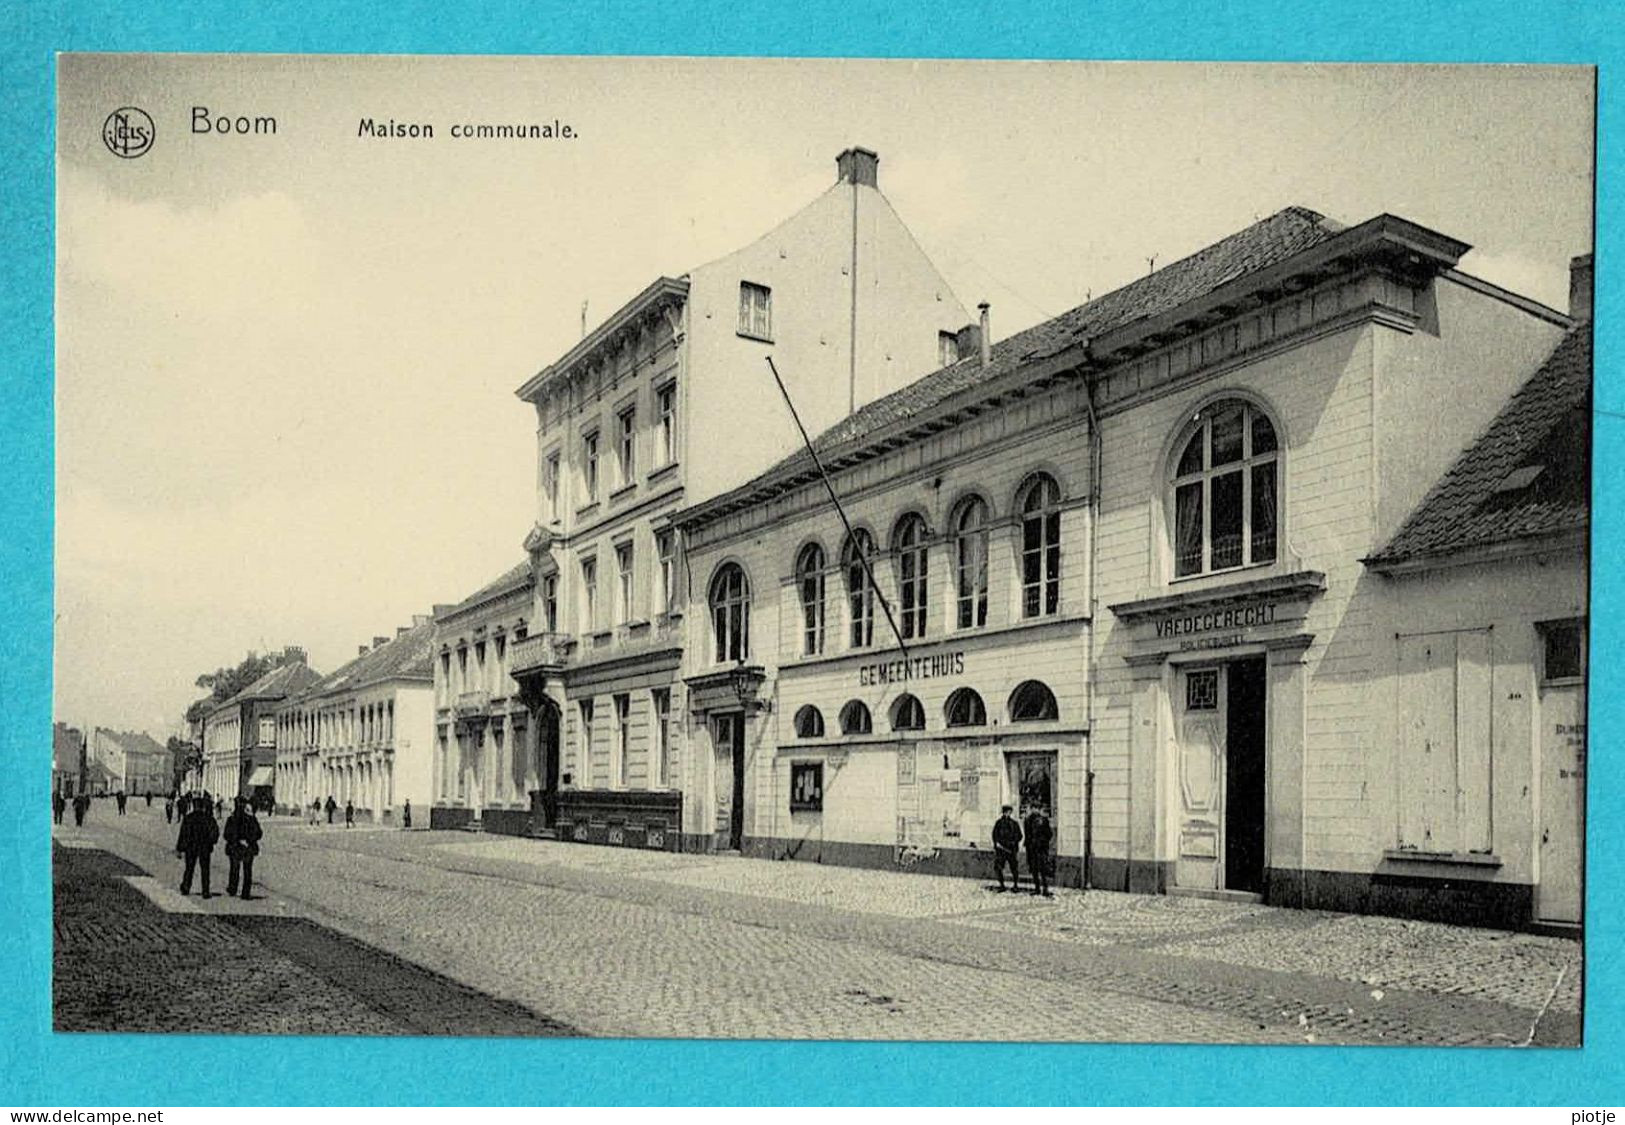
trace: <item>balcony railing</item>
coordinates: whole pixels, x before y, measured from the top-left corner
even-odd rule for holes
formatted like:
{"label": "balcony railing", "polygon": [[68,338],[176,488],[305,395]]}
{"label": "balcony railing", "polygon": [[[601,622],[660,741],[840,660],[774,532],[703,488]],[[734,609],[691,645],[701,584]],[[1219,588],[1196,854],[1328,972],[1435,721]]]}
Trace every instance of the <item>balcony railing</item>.
{"label": "balcony railing", "polygon": [[516,677],[523,673],[544,669],[562,667],[575,641],[568,634],[544,633],[530,634],[522,640],[510,642],[508,650],[509,675]]}
{"label": "balcony railing", "polygon": [[456,716],[460,718],[477,716],[488,712],[490,707],[490,692],[483,690],[461,692],[457,697],[455,707]]}

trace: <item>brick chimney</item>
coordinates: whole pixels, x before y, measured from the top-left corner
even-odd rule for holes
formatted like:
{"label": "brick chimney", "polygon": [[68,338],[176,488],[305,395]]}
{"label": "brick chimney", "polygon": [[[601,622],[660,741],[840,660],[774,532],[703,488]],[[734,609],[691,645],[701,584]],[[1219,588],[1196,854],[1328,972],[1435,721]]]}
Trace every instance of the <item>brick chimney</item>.
{"label": "brick chimney", "polygon": [[1594,255],[1589,253],[1572,258],[1570,265],[1569,314],[1575,321],[1592,319],[1594,276]]}
{"label": "brick chimney", "polygon": [[307,657],[306,651],[302,646],[285,646],[283,657],[283,664],[300,663],[307,663]]}
{"label": "brick chimney", "polygon": [[849,182],[878,188],[878,154],[865,148],[853,147],[841,152],[837,158],[838,182]]}
{"label": "brick chimney", "polygon": [[975,354],[979,354],[981,345],[981,326],[977,323],[971,323],[960,328],[955,334],[955,348],[959,358],[963,359]]}
{"label": "brick chimney", "polygon": [[364,644],[358,645],[358,656],[365,656],[371,651],[370,646]]}
{"label": "brick chimney", "polygon": [[372,642],[372,648],[376,649],[387,643],[391,638],[381,635],[374,635]]}

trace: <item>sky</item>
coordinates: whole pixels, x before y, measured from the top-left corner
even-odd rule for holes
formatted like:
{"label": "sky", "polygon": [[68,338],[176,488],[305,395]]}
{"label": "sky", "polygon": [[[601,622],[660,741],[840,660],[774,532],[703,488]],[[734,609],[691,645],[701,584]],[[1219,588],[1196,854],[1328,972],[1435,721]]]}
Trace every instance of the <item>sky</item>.
{"label": "sky", "polygon": [[[535,508],[534,412],[512,392],[580,339],[583,301],[591,326],[661,275],[676,276],[752,241],[834,183],[836,153],[856,143],[880,153],[880,186],[965,305],[989,300],[996,339],[1068,310],[1292,204],[1350,223],[1389,211],[1472,244],[1463,270],[1564,309],[1569,258],[1592,247],[1593,71],[1579,68],[880,61],[71,55],[58,70],[55,717],[75,724],[174,733],[200,674],[258,651],[300,644],[323,673],[438,603],[455,602],[519,561]],[[140,106],[157,126],[149,152],[123,160],[103,145],[103,123],[120,106]],[[569,124],[570,140],[452,140],[455,123]],[[191,132],[195,106],[215,117],[276,117],[275,136]],[[433,124],[432,141],[357,136],[361,119]]]}

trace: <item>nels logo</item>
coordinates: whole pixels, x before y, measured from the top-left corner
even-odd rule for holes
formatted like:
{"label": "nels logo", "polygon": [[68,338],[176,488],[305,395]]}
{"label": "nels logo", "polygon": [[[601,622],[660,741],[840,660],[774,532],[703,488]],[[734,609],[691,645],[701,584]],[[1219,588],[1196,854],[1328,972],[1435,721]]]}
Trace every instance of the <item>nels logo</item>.
{"label": "nels logo", "polygon": [[120,158],[133,159],[144,155],[151,147],[155,139],[155,125],[150,116],[140,108],[128,106],[119,108],[109,115],[103,125],[102,138],[109,151]]}

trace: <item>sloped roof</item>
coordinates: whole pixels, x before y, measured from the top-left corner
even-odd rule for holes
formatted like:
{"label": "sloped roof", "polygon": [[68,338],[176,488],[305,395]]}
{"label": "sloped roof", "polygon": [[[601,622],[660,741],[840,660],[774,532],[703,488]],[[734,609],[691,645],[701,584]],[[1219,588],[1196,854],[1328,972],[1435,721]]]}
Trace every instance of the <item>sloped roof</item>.
{"label": "sloped roof", "polygon": [[277,698],[295,694],[319,680],[320,676],[305,663],[296,660],[274,668],[220,705],[216,710],[254,698]]}
{"label": "sloped roof", "polygon": [[316,696],[339,690],[352,689],[392,679],[432,680],[432,644],[435,632],[433,620],[426,620],[411,627],[387,642],[360,655],[310,685],[300,695]]}
{"label": "sloped roof", "polygon": [[534,581],[531,562],[528,558],[480,588],[450,608],[440,612],[435,616],[453,616],[500,595],[525,587]]}
{"label": "sloped roof", "polygon": [[1482,435],[1461,456],[1402,525],[1391,541],[1367,562],[1380,565],[1455,553],[1469,549],[1585,529],[1589,520],[1590,443],[1590,398],[1592,375],[1592,323],[1584,321],[1572,327],[1541,366],[1509,400]]}
{"label": "sloped roof", "polygon": [[[815,437],[812,444],[819,453],[906,418],[976,384],[992,381],[1025,365],[1106,332],[1168,311],[1249,273],[1274,265],[1336,235],[1345,228],[1310,209],[1294,206],[1282,210],[1191,255],[1057,317],[994,344],[986,368],[974,354],[868,404]],[[802,448],[763,474],[771,475],[812,458]]]}

